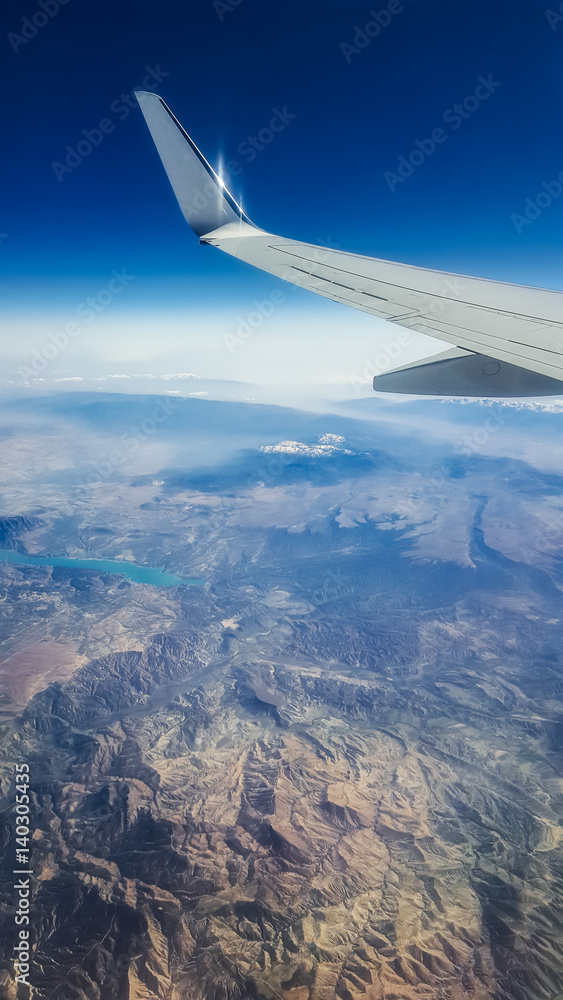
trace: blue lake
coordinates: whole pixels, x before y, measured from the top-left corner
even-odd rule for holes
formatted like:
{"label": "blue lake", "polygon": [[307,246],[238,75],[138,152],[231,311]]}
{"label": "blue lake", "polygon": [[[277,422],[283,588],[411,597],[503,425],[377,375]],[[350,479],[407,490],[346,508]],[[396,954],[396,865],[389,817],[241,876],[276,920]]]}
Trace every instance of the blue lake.
{"label": "blue lake", "polygon": [[10,550],[0,550],[0,562],[13,563],[21,565],[32,566],[60,567],[73,569],[94,570],[101,572],[122,575],[134,583],[156,586],[202,585],[204,581],[197,579],[183,579],[157,568],[139,566],[125,561],[115,561],[104,559],[86,559],[48,556],[36,556],[26,555]]}

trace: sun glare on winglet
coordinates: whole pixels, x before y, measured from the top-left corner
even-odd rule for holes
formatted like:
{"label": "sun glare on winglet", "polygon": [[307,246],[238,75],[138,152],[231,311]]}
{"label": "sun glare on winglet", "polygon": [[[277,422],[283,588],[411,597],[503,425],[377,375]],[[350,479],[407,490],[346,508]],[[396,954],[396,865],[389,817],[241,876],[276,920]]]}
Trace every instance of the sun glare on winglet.
{"label": "sun glare on winglet", "polygon": [[215,172],[218,181],[221,188],[226,189],[226,184],[224,178],[224,160],[222,154],[219,158],[217,168]]}

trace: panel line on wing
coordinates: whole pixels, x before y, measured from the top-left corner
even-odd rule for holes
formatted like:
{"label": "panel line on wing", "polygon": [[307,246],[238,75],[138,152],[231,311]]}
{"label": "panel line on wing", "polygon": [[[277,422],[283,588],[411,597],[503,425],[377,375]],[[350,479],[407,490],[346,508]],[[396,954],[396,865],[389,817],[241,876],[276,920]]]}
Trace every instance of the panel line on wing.
{"label": "panel line on wing", "polygon": [[[429,326],[424,323],[418,323],[408,328],[432,337],[440,337],[455,345],[475,353],[486,354],[491,350],[491,344],[478,339],[478,335],[474,334],[471,340],[467,335],[468,331],[458,331],[445,329],[441,330]],[[500,340],[500,345],[494,348],[498,355],[509,361],[514,358],[527,362],[532,361],[541,366],[543,371],[547,368],[555,369],[559,372],[563,372],[563,367],[554,360],[549,360],[549,366],[540,359],[531,358],[511,350],[503,350],[502,345],[508,342]]]}
{"label": "panel line on wing", "polygon": [[[425,291],[406,285],[401,285],[384,278],[374,278],[373,276],[351,271],[328,262],[317,262],[312,259],[279,246],[270,245],[269,249],[292,256],[300,260],[328,268],[339,274],[349,275],[393,289],[430,299],[437,299],[454,304],[476,308],[485,312],[509,317],[516,320],[525,319],[543,326],[547,324],[563,327],[563,322],[546,317],[503,309],[497,306],[493,306],[432,291]],[[423,271],[430,269],[414,268],[410,265],[401,265],[386,261],[379,261],[374,258],[360,258],[375,263],[379,263]],[[496,283],[488,279],[481,279],[471,276],[467,276],[466,280],[475,281],[488,281],[491,285]],[[312,272],[308,272],[303,269],[295,268],[301,270],[313,277],[322,277]],[[453,277],[446,272],[429,272],[435,274],[442,274],[446,277]],[[531,288],[532,291],[542,292],[542,289]],[[517,286],[528,290],[529,286]],[[510,287],[509,283],[498,283],[504,284]],[[464,276],[453,275],[463,278]]]}
{"label": "panel line on wing", "polygon": [[365,295],[383,301],[389,301],[388,299],[360,289],[338,282],[319,274],[314,273],[298,267],[294,265],[290,265],[291,270],[295,270],[317,280],[323,281],[329,284],[344,288],[352,291],[359,295]]}
{"label": "panel line on wing", "polygon": [[[479,335],[484,336],[489,340],[496,341],[506,344],[512,344],[523,347],[531,351],[542,351],[563,359],[562,353],[552,349],[518,341],[493,333],[480,331]],[[441,326],[446,329],[450,328],[466,334],[478,335],[471,327],[465,327],[446,319],[441,321],[433,317],[420,314],[420,319],[426,320],[430,322],[434,321],[437,326]],[[540,329],[546,331],[550,329],[550,326],[544,325]],[[401,317],[396,317],[397,321],[401,321]],[[521,358],[524,355],[516,355]]]}

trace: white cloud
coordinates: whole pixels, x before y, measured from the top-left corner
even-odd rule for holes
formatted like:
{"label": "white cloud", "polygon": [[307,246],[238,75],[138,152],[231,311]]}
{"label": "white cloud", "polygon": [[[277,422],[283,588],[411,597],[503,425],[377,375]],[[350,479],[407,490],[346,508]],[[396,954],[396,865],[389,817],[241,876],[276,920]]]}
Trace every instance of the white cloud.
{"label": "white cloud", "polygon": [[443,404],[448,403],[455,403],[461,406],[466,405],[478,405],[482,407],[488,407],[492,406],[520,410],[525,410],[539,412],[543,411],[557,413],[563,411],[563,400],[559,399],[547,398],[545,402],[541,399],[524,400],[520,399],[502,399],[475,397],[444,397],[436,401]]}
{"label": "white cloud", "polygon": [[[117,379],[130,380],[139,379],[162,380],[170,380],[201,379],[205,377],[201,375],[193,373],[185,373],[156,375],[153,373],[135,373],[131,374],[109,374],[90,379],[94,382],[103,382],[110,379]],[[61,378],[55,381],[62,381]]]}

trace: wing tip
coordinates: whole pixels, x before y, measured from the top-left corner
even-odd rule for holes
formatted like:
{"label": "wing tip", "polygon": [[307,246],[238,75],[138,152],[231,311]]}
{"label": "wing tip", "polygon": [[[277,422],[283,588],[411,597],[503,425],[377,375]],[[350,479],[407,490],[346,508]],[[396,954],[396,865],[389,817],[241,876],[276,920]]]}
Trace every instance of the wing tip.
{"label": "wing tip", "polygon": [[133,92],[135,97],[139,100],[139,97],[146,98],[154,98],[164,103],[161,97],[152,91],[134,90]]}
{"label": "wing tip", "polygon": [[[258,230],[228,189],[221,178],[204,156],[160,95],[137,89],[134,93],[148,126],[185,218],[196,234],[201,238],[234,222],[246,225],[253,230]],[[184,155],[189,148],[191,160]],[[185,144],[184,150],[178,146],[178,142]]]}

